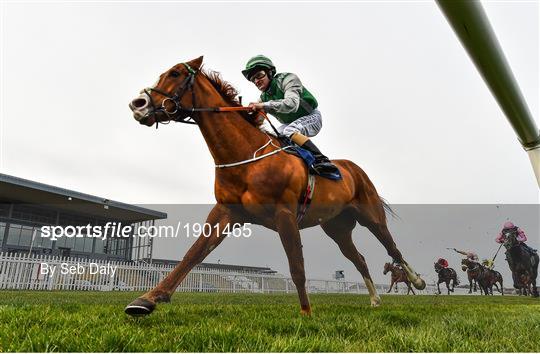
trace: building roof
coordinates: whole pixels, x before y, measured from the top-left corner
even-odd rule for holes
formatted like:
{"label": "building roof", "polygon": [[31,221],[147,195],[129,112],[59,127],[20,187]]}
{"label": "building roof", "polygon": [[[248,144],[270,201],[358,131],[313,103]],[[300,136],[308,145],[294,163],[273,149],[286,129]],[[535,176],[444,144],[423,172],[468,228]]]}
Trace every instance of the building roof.
{"label": "building roof", "polygon": [[36,204],[93,216],[109,220],[114,220],[126,222],[136,222],[159,219],[167,219],[167,214],[162,212],[111,200],[104,198],[62,188],[0,173],[0,202],[9,202],[31,204]]}
{"label": "building roof", "polygon": [[[197,267],[204,268],[218,269],[232,271],[243,271],[261,273],[274,274],[278,272],[268,267],[261,267],[251,266],[237,265],[217,263],[204,263],[204,262],[197,265]],[[167,265],[175,265],[179,262],[178,260],[162,259],[153,258],[151,263],[155,263]],[[145,261],[149,262],[149,259],[145,259]]]}

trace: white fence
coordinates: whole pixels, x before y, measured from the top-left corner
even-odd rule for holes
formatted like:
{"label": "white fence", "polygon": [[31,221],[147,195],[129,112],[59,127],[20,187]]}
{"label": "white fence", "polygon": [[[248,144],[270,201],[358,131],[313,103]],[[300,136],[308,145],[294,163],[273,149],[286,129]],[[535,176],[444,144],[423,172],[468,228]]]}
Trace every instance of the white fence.
{"label": "white fence", "polygon": [[[0,253],[0,289],[45,290],[142,291],[150,290],[172,270],[173,266],[153,265],[144,263],[118,262],[103,260],[93,260],[47,256],[25,255],[12,255]],[[231,272],[202,269],[195,267],[176,290],[182,292],[284,293],[297,292],[291,277],[273,274],[263,274],[244,272]],[[347,293],[368,294],[364,283],[336,280],[308,279],[306,285],[309,293]],[[432,286],[416,293],[425,294],[433,294]],[[388,286],[377,285],[377,291],[384,294],[387,290]],[[406,288],[401,285],[399,294],[406,293]]]}

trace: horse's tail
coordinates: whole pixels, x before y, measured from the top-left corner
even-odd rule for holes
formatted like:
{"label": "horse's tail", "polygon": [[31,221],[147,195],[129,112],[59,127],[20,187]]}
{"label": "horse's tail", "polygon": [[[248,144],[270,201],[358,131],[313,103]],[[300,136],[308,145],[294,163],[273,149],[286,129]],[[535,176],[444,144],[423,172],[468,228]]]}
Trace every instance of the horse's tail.
{"label": "horse's tail", "polygon": [[394,219],[396,219],[400,220],[400,218],[398,214],[394,212],[392,208],[390,206],[385,199],[379,196],[379,198],[383,207],[385,211],[391,215]]}

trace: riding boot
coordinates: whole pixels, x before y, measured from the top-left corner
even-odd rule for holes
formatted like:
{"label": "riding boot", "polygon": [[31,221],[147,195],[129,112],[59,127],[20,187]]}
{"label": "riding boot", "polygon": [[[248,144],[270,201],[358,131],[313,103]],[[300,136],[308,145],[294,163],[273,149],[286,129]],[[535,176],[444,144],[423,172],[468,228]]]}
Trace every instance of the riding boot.
{"label": "riding boot", "polygon": [[316,172],[320,173],[324,172],[329,173],[339,173],[339,171],[335,165],[324,155],[320,151],[311,140],[308,139],[301,147],[311,152],[315,159],[314,163],[313,163],[312,167]]}

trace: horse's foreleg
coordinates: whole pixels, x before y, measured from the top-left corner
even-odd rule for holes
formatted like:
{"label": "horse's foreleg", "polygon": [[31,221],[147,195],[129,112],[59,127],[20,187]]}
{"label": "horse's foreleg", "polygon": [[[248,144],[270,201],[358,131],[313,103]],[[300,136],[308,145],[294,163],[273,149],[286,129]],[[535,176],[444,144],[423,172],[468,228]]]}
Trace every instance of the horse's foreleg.
{"label": "horse's foreleg", "polygon": [[416,295],[414,290],[411,286],[411,283],[410,282],[406,282],[406,283],[408,287],[408,293],[407,293],[408,295],[410,290],[413,294],[414,295]]}
{"label": "horse's foreleg", "polygon": [[151,314],[158,302],[169,302],[172,295],[175,290],[191,270],[195,266],[204,260],[208,254],[220,244],[227,235],[225,233],[236,220],[233,219],[231,210],[222,205],[217,204],[210,213],[207,219],[206,223],[211,225],[211,234],[207,237],[201,235],[188,251],[183,258],[177,265],[156,287],[132,302],[125,309],[126,313],[134,316]]}
{"label": "horse's foreleg", "polygon": [[[538,290],[538,288],[536,286],[536,279],[533,279],[531,286],[532,286],[532,293],[533,297],[539,297]],[[502,288],[502,285],[501,286]]]}
{"label": "horse's foreleg", "polygon": [[297,290],[301,306],[301,313],[305,315],[311,315],[311,308],[305,286],[306,281],[303,254],[300,233],[298,228],[295,214],[288,209],[282,208],[276,212],[275,221],[275,225],[286,253],[288,260],[291,276]]}
{"label": "horse's foreleg", "polygon": [[437,284],[438,294],[441,294],[440,285],[441,281],[440,280]]}
{"label": "horse's foreleg", "polygon": [[447,289],[447,294],[450,295],[450,280],[446,280],[445,282]]}
{"label": "horse's foreleg", "polygon": [[392,278],[390,286],[387,292],[388,293],[390,293],[394,284],[394,280]]}
{"label": "horse's foreleg", "polygon": [[[321,225],[324,231],[338,246],[343,255],[354,264],[356,268],[362,275],[370,296],[370,302],[372,306],[379,306],[381,302],[379,295],[378,295],[369,272],[367,264],[363,255],[359,253],[352,239],[352,231],[356,224],[356,220],[347,213],[343,213]],[[391,282],[389,292],[394,284],[393,276]]]}

